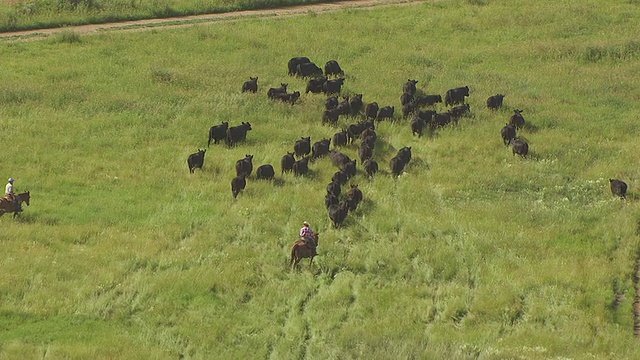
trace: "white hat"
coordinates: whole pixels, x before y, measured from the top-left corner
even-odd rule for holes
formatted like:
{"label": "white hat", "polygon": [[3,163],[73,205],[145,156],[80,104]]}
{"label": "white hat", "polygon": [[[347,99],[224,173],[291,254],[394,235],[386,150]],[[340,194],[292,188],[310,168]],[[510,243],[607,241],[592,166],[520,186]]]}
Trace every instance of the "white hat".
{"label": "white hat", "polygon": [[303,221],[303,225],[307,225],[308,227],[310,225],[309,222],[305,221]]}

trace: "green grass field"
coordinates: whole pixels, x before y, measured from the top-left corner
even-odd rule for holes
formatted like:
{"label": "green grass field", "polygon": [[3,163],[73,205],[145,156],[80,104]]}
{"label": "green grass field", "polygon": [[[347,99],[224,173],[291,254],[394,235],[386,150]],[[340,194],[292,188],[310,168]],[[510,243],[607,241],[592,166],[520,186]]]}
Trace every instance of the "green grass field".
{"label": "green grass field", "polygon": [[[638,142],[640,46],[634,33],[638,1],[483,1],[444,1],[274,19],[243,19],[185,28],[83,36],[70,30],[41,41],[0,43],[0,125],[4,135],[0,179],[15,177],[17,191],[31,191],[31,204],[16,220],[2,215],[0,278],[0,358],[93,359],[113,358],[274,359],[635,359],[639,349],[634,333],[635,266],[639,250]],[[313,143],[358,120],[343,118],[335,129],[321,124],[324,95],[306,94],[293,106],[267,100],[266,89],[287,81],[290,90],[304,90],[306,81],[287,76],[286,63],[292,56],[307,56],[319,64],[336,58],[347,74],[342,94],[364,93],[364,101],[399,107],[403,83],[414,78],[424,93],[444,95],[448,88],[469,85],[471,116],[422,138],[412,136],[407,119],[378,123],[375,156],[383,171],[370,180],[361,171],[352,181],[362,189],[365,200],[340,229],[332,229],[324,204],[325,188],[335,170],[327,158],[311,163],[308,177],[279,174],[279,161],[301,136],[310,136]],[[208,148],[203,169],[189,175],[186,156],[206,146],[208,128],[223,121],[252,123],[247,140],[232,149],[220,144]],[[253,153],[255,166],[271,162],[279,175],[272,184],[249,177],[246,190],[233,200],[230,187],[235,161]],[[321,233],[319,253],[310,269],[305,259],[298,271],[288,269],[289,252],[303,219]],[[513,156],[498,134],[515,108],[523,109],[527,125],[520,133],[531,145],[528,159]],[[392,179],[387,162],[403,146],[412,146],[413,159],[399,178]],[[626,201],[610,195],[608,178],[623,178],[630,186]],[[485,107],[487,96],[506,93],[503,109],[493,113]],[[259,93],[241,94],[241,84],[251,76],[259,76]],[[357,159],[356,145],[341,150]]]}

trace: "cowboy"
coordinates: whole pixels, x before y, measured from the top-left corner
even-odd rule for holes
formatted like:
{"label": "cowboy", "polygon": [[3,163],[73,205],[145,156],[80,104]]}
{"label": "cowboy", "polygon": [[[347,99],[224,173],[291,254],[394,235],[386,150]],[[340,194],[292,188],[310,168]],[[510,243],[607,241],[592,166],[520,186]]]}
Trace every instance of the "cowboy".
{"label": "cowboy", "polygon": [[305,221],[303,223],[303,227],[301,228],[299,233],[302,241],[306,244],[312,249],[315,254],[316,252],[317,245],[316,242],[316,236],[312,229],[311,228],[309,222]]}
{"label": "cowboy", "polygon": [[17,210],[15,211],[22,211],[20,199],[15,195],[13,183],[14,183],[14,179],[13,178],[9,178],[7,184],[5,188],[5,198],[15,204]]}

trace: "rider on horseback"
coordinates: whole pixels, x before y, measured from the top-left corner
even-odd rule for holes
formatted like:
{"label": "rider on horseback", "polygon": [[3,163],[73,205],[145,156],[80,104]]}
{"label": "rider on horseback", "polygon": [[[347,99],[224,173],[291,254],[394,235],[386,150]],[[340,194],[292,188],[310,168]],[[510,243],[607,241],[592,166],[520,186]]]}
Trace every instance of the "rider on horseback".
{"label": "rider on horseback", "polygon": [[14,179],[13,178],[9,178],[7,184],[5,188],[5,198],[9,201],[14,203],[16,210],[17,208],[16,212],[20,212],[22,211],[21,202],[17,196],[15,195],[13,183],[14,183]]}
{"label": "rider on horseback", "polygon": [[316,236],[312,229],[311,230],[309,222],[305,221],[304,220],[303,225],[303,226],[300,230],[300,236],[302,241],[312,250],[314,254],[318,254],[316,252],[317,245],[316,240]]}

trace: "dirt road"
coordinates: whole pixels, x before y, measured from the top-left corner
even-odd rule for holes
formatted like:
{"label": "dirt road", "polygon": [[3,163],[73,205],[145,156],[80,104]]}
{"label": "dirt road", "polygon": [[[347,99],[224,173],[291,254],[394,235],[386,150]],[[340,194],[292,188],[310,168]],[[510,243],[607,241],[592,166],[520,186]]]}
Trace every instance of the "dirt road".
{"label": "dirt road", "polygon": [[224,13],[155,19],[119,22],[115,23],[95,24],[57,28],[0,33],[0,42],[25,41],[41,40],[61,31],[71,31],[81,34],[89,34],[110,31],[138,31],[150,29],[183,27],[212,22],[237,19],[243,17],[273,17],[292,16],[310,13],[322,13],[351,8],[371,8],[383,6],[391,6],[416,4],[425,0],[346,0],[329,3],[306,5],[272,9],[243,11]]}

